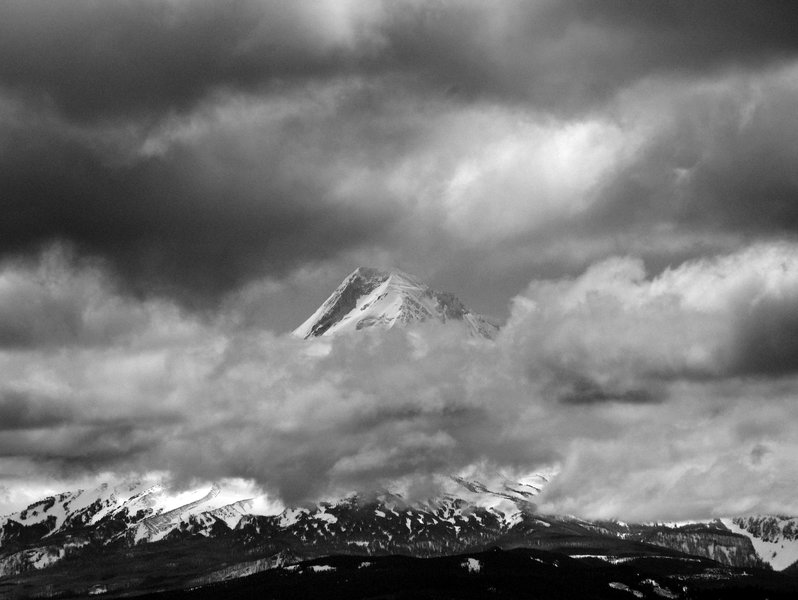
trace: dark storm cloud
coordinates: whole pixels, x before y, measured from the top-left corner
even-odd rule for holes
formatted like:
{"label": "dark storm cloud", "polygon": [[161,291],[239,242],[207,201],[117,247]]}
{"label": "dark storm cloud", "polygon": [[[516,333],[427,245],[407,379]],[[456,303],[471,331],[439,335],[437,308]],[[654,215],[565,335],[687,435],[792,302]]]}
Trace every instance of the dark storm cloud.
{"label": "dark storm cloud", "polygon": [[625,2],[613,1],[519,2],[418,2],[343,4],[336,9],[331,3],[286,3],[266,1],[212,2],[157,1],[104,3],[89,0],[66,3],[22,0],[4,3],[0,15],[0,81],[5,87],[51,101],[69,116],[84,120],[124,116],[155,118],[171,111],[188,110],[206,95],[222,89],[253,90],[273,80],[294,81],[352,73],[403,72],[424,80],[435,88],[468,97],[474,94],[525,99],[552,109],[584,108],[609,97],[618,89],[652,73],[700,73],[728,65],[753,66],[793,55],[798,48],[794,33],[798,20],[798,9],[785,2]]}
{"label": "dark storm cloud", "polygon": [[74,409],[64,402],[60,402],[54,399],[16,390],[0,390],[0,431],[9,431],[42,428],[50,428],[72,422],[75,418]]}
{"label": "dark storm cloud", "polygon": [[[751,236],[795,234],[798,230],[798,182],[794,174],[794,166],[798,160],[798,128],[792,116],[798,93],[792,69],[756,80],[747,77],[735,78],[706,87],[676,92],[670,106],[662,108],[662,123],[628,164],[620,165],[596,193],[598,199],[577,226],[589,231],[643,230],[650,226],[669,225],[679,230],[715,234],[727,232]],[[668,94],[668,90],[655,86],[648,92]]]}
{"label": "dark storm cloud", "polygon": [[770,377],[780,377],[798,374],[798,298],[794,297],[762,300],[753,310],[743,312],[741,316],[735,347],[735,353],[732,366],[732,372],[747,376]]}
{"label": "dark storm cloud", "polygon": [[795,175],[795,166],[798,162],[798,125],[793,117],[798,88],[794,87],[790,90],[772,89],[766,91],[766,97],[740,125],[727,124],[712,136],[708,135],[704,145],[705,151],[687,177],[683,190],[680,211],[676,214],[682,222],[729,230],[738,230],[754,233],[768,232],[798,234],[798,179]]}
{"label": "dark storm cloud", "polygon": [[124,339],[148,323],[150,316],[145,308],[134,302],[107,302],[107,289],[98,286],[98,282],[85,262],[62,250],[54,250],[45,254],[44,264],[31,267],[31,261],[6,261],[0,269],[0,350],[25,350],[64,347],[107,345]]}
{"label": "dark storm cloud", "polygon": [[[298,108],[276,126],[242,123],[236,118],[235,94],[273,83],[277,91],[266,95],[284,106],[298,104],[282,93],[292,82],[348,71],[340,53],[353,43],[346,14],[339,25],[334,24],[335,5],[252,2],[145,2],[9,2],[0,7],[0,105],[0,184],[4,217],[0,226],[0,256],[32,254],[54,242],[65,242],[82,255],[104,258],[118,276],[118,282],[137,293],[171,295],[200,306],[256,276],[278,276],[308,261],[325,259],[380,234],[391,218],[390,208],[333,206],[327,201],[338,176],[329,173],[340,154],[324,152],[339,138],[325,123]],[[200,139],[169,140],[174,129],[193,132],[214,121],[219,104],[230,109],[232,126],[220,125]],[[1,332],[8,343],[30,343],[18,326],[11,325]],[[351,122],[345,115],[335,115],[340,123]],[[62,328],[72,328],[65,315]],[[316,101],[311,91],[304,98]]]}
{"label": "dark storm cloud", "polygon": [[315,10],[313,4],[258,1],[211,1],[155,0],[108,2],[85,0],[66,3],[37,0],[13,0],[0,6],[0,85],[38,101],[50,102],[71,118],[86,121],[107,118],[132,117],[151,121],[171,112],[188,110],[205,96],[221,89],[250,90],[273,79],[306,78],[345,70],[348,58],[335,39],[326,40],[325,11]]}
{"label": "dark storm cloud", "polygon": [[81,336],[82,308],[69,302],[66,306],[51,298],[42,298],[26,292],[31,290],[14,290],[13,293],[3,294],[0,309],[0,348],[27,348],[47,345],[51,343],[66,342],[72,343]]}
{"label": "dark storm cloud", "polygon": [[5,457],[25,456],[41,464],[56,468],[66,473],[85,473],[96,472],[115,463],[134,464],[137,459],[152,449],[153,444],[157,442],[157,434],[165,431],[147,431],[145,422],[138,422],[127,425],[104,425],[100,427],[92,427],[72,423],[55,426],[51,424],[42,424],[35,428],[31,427],[19,428],[0,432],[0,456]]}
{"label": "dark storm cloud", "polygon": [[578,375],[569,377],[574,381],[568,381],[568,376],[564,379],[569,382],[565,385],[566,390],[559,395],[559,401],[570,405],[585,405],[612,402],[635,404],[658,402],[664,400],[649,389],[608,389],[589,379]]}
{"label": "dark storm cloud", "polygon": [[218,143],[210,153],[195,152],[193,148],[178,147],[165,157],[152,157],[129,164],[110,163],[102,153],[54,133],[27,135],[28,131],[15,131],[12,152],[5,153],[0,163],[0,177],[5,215],[0,224],[0,253],[11,254],[34,251],[53,241],[71,242],[78,251],[107,259],[135,292],[163,292],[202,302],[242,283],[255,274],[280,273],[308,259],[327,256],[339,249],[358,244],[379,232],[392,219],[388,210],[334,208],[318,200],[326,194],[323,181],[314,181],[312,173],[293,175],[289,164],[292,155],[280,155],[278,149],[262,146],[263,154],[250,164],[228,160],[235,150]]}
{"label": "dark storm cloud", "polygon": [[798,46],[793,33],[798,22],[798,10],[787,2],[705,1],[643,2],[568,0],[560,2],[522,2],[419,3],[409,11],[406,5],[393,6],[383,33],[388,41],[384,54],[395,64],[442,86],[454,95],[465,98],[481,96],[527,102],[557,113],[571,114],[603,104],[619,90],[649,75],[700,75],[730,67],[750,68],[795,56]]}
{"label": "dark storm cloud", "polygon": [[[724,510],[794,506],[795,490],[772,485],[778,473],[795,471],[794,390],[798,350],[798,247],[774,240],[796,234],[796,10],[791,3],[726,1],[346,2],[33,1],[0,3],[0,367],[6,379],[0,401],[0,454],[63,470],[166,471],[177,479],[247,477],[292,502],[351,488],[373,489],[393,477],[425,478],[475,467],[521,469],[559,462],[565,471],[548,500],[548,509],[607,517],[705,516]],[[304,296],[322,298],[360,261],[396,265],[455,292],[478,311],[482,302],[502,310],[517,292],[497,343],[482,346],[435,327],[304,343],[263,329],[289,328],[307,315]],[[301,313],[282,319],[265,318],[277,301]],[[186,308],[224,299],[200,318]],[[752,400],[761,419],[751,425]]]}
{"label": "dark storm cloud", "polygon": [[[130,290],[171,294],[203,304],[259,276],[281,277],[300,266],[337,260],[343,252],[367,247],[401,259],[414,253],[454,264],[467,246],[476,257],[506,241],[506,233],[453,237],[449,222],[460,204],[442,205],[440,199],[471,152],[464,130],[502,131],[511,138],[518,109],[534,120],[553,114],[551,137],[568,120],[613,109],[609,101],[634,84],[660,76],[678,87],[687,81],[776,65],[795,56],[795,10],[785,3],[701,2],[351,2],[200,2],[170,1],[53,3],[35,0],[6,2],[0,8],[0,105],[6,125],[1,125],[0,182],[5,219],[0,224],[0,255],[29,253],[57,239],[74,245],[78,252],[107,259]],[[759,140],[744,136],[730,157],[720,152],[690,173],[692,194],[702,200],[675,206],[670,163],[694,165],[699,144],[678,133],[655,155],[649,146],[631,168],[619,171],[585,228],[611,234],[629,222],[675,222],[691,227],[702,220],[723,231],[764,219],[763,228],[792,222],[791,134],[779,127],[781,116]],[[475,195],[502,194],[495,204],[517,195],[501,212],[511,214],[539,200],[534,188],[531,199],[524,180],[508,186],[502,177],[523,170],[524,160],[475,189]],[[527,265],[501,265],[504,299],[531,278],[564,267],[562,260],[545,260],[534,274]],[[521,246],[542,228],[537,221],[524,230],[522,214],[515,235]],[[257,105],[276,122],[265,125],[239,104]],[[755,212],[756,195],[767,196],[773,211]],[[471,109],[491,112],[481,125],[472,125]],[[504,264],[513,262],[516,248],[505,243]],[[450,280],[459,267],[434,267]],[[533,158],[545,176],[545,154]],[[573,261],[580,270],[596,256]],[[558,172],[557,181],[567,181],[573,173]],[[567,204],[552,193],[551,206]],[[792,97],[785,92],[783,117]],[[479,229],[492,221],[475,219]],[[492,129],[490,118],[505,120]]]}

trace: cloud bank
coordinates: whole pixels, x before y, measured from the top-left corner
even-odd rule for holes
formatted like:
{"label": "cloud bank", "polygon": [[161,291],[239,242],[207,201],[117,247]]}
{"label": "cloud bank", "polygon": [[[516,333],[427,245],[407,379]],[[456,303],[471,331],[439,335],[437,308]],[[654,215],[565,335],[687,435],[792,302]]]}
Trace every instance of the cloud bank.
{"label": "cloud bank", "polygon": [[356,489],[368,490],[407,478],[424,480],[461,471],[502,472],[511,476],[558,464],[562,471],[541,499],[541,509],[595,517],[650,518],[697,518],[752,511],[795,512],[793,492],[797,438],[789,424],[797,417],[792,392],[798,367],[794,334],[798,287],[798,245],[779,243],[753,245],[734,253],[687,261],[651,277],[637,258],[617,257],[596,264],[577,277],[534,281],[512,302],[511,315],[496,343],[468,341],[456,330],[433,325],[386,332],[374,331],[312,343],[241,325],[244,308],[233,303],[212,319],[201,319],[170,301],[129,299],[100,266],[78,262],[63,250],[53,249],[36,263],[7,262],[0,271],[3,304],[0,367],[7,374],[0,392],[0,457],[5,479],[22,476],[84,477],[97,472],[121,474],[167,471],[178,484],[234,477],[251,480],[289,504]]}
{"label": "cloud bank", "polygon": [[[237,1],[146,0],[135,2],[9,0],[0,6],[0,319],[0,501],[18,489],[41,490],[49,481],[158,470],[182,482],[239,476],[292,502],[409,477],[424,481],[462,469],[516,473],[556,463],[563,472],[542,499],[542,509],[605,517],[684,518],[750,511],[795,512],[793,402],[798,354],[796,255],[798,210],[796,102],[798,98],[798,10],[787,2],[558,0],[477,2]],[[284,335],[314,310],[345,274],[360,265],[396,266],[457,294],[472,308],[507,320],[495,346],[472,345],[437,327],[337,339],[328,347],[301,343]]]}
{"label": "cloud bank", "polygon": [[4,217],[0,225],[0,258],[32,258],[52,243],[68,244],[79,256],[102,262],[126,295],[142,299],[167,298],[192,311],[216,311],[242,293],[263,299],[258,314],[274,331],[289,331],[353,265],[377,262],[401,267],[443,287],[456,289],[479,310],[507,318],[509,301],[532,279],[574,276],[596,262],[614,255],[639,255],[656,271],[691,258],[796,236],[795,106],[798,10],[782,2],[623,2],[607,1],[393,2],[191,2],[180,0],[60,3],[11,0],[0,11],[0,180]]}

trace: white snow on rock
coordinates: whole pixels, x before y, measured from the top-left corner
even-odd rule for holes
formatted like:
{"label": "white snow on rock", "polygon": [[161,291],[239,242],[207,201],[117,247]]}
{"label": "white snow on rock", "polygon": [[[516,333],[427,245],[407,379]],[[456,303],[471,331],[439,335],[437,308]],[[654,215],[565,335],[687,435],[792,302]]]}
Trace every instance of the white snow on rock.
{"label": "white snow on rock", "polygon": [[88,591],[88,595],[101,595],[107,593],[108,590],[106,586],[97,584],[99,585],[94,586]]}
{"label": "white snow on rock", "polygon": [[231,529],[235,528],[245,515],[253,514],[253,499],[246,499],[209,511],[208,514],[221,520]]}
{"label": "white snow on rock", "polygon": [[638,598],[643,598],[644,594],[637,590],[635,590],[624,584],[620,582],[610,582],[609,587],[623,591],[629,592]]}
{"label": "white snow on rock", "polygon": [[471,573],[479,573],[481,570],[481,564],[479,560],[473,558],[469,558],[460,565]]}
{"label": "white snow on rock", "polygon": [[330,565],[313,565],[308,568],[314,572],[331,572],[336,570],[336,568]]}
{"label": "white snow on rock", "polygon": [[219,495],[221,490],[218,486],[214,485],[207,492],[202,493],[206,490],[193,490],[189,492],[182,493],[175,497],[168,498],[167,506],[174,506],[169,510],[163,510],[163,506],[152,516],[146,518],[139,523],[135,536],[136,542],[143,541],[157,541],[164,538],[180,523],[182,519],[190,515],[198,514],[217,507],[211,502]]}
{"label": "white snow on rock", "polygon": [[337,523],[338,519],[335,515],[323,511],[315,514],[314,519],[323,521],[327,523]]}
{"label": "white snow on rock", "polygon": [[94,525],[102,519],[125,509],[134,514],[139,509],[152,509],[157,503],[157,499],[162,490],[159,486],[148,487],[143,481],[133,481],[123,483],[114,487],[107,484],[103,484],[92,490],[81,489],[53,495],[30,505],[25,509],[7,516],[0,518],[0,546],[3,542],[2,535],[3,528],[10,520],[25,526],[46,522],[50,530],[45,538],[71,525]]}
{"label": "white snow on rock", "polygon": [[280,517],[279,526],[283,528],[290,526],[298,522],[301,516],[309,513],[306,509],[298,508],[288,508],[282,513]]}
{"label": "white snow on rock", "polygon": [[642,586],[643,585],[651,586],[653,592],[657,595],[661,597],[669,599],[674,600],[679,597],[679,595],[666,588],[663,588],[656,580],[650,579],[645,579],[640,582]]}
{"label": "white snow on rock", "polygon": [[435,320],[445,323],[452,321],[460,323],[473,337],[493,339],[498,332],[498,326],[485,317],[472,312],[453,294],[433,290],[414,277],[398,270],[382,270],[361,267],[349,275],[323,304],[302,324],[294,330],[293,335],[305,339],[338,334],[373,327],[388,328],[420,321]]}
{"label": "white snow on rock", "polygon": [[721,519],[721,521],[730,531],[747,536],[751,541],[757,554],[775,570],[780,571],[798,561],[798,518],[768,515],[752,515],[754,516]]}

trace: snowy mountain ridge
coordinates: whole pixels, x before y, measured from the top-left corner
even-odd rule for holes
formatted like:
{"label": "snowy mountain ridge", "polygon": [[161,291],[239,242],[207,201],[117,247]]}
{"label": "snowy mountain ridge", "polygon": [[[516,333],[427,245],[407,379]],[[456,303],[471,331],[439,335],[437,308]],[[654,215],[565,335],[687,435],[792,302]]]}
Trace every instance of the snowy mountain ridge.
{"label": "snowy mountain ridge", "polygon": [[411,275],[395,269],[388,270],[360,267],[351,273],[328,298],[307,320],[294,330],[293,335],[305,339],[322,336],[329,336],[371,327],[387,328],[430,320],[435,320],[445,323],[453,321],[461,324],[472,337],[494,339],[499,327],[486,317],[470,311],[457,297],[450,293],[435,291]]}
{"label": "snowy mountain ridge", "polygon": [[[408,552],[413,551],[418,526],[437,541],[427,541],[440,548],[456,542],[448,539],[466,525],[478,536],[479,521],[470,522],[468,516],[475,510],[490,520],[494,533],[507,530],[522,519],[522,513],[535,509],[530,500],[549,482],[546,475],[534,474],[519,482],[501,482],[493,490],[476,480],[457,477],[450,478],[449,493],[425,502],[407,503],[400,494],[385,491],[367,500],[355,494],[332,502],[322,502],[306,507],[281,507],[263,498],[231,499],[230,493],[215,484],[208,488],[176,492],[158,483],[138,481],[124,482],[114,486],[103,484],[92,490],[79,490],[57,494],[34,503],[23,510],[0,518],[0,578],[22,572],[45,568],[93,547],[129,547],[187,536],[214,538],[234,532],[249,539],[268,541],[271,536],[289,533],[303,541],[319,535],[328,544],[333,543],[366,551],[380,551],[392,548],[397,528],[411,538],[402,542]],[[363,502],[372,508],[364,513]],[[380,537],[372,545],[370,536]],[[331,530],[338,521],[337,513],[343,521]]]}
{"label": "snowy mountain ridge", "polygon": [[539,514],[535,505],[536,497],[548,484],[552,473],[533,473],[516,480],[497,473],[489,481],[461,475],[449,477],[437,496],[413,502],[400,493],[384,490],[369,494],[352,494],[332,500],[287,507],[257,498],[229,502],[230,492],[216,485],[177,493],[164,486],[135,482],[55,495],[0,520],[0,582],[29,576],[41,569],[67,574],[77,565],[101,553],[121,562],[123,586],[127,586],[127,556],[143,561],[188,561],[184,567],[199,578],[192,585],[247,575],[283,564],[334,555],[383,556],[399,554],[416,557],[448,556],[493,548],[533,548],[565,553],[579,560],[618,564],[643,556],[696,563],[700,557],[736,568],[761,568],[767,562],[778,570],[789,562],[789,552],[766,553],[761,543],[766,538],[780,545],[794,534],[793,525],[782,518],[761,517],[752,522],[739,520],[683,524],[639,524],[583,520],[577,517]]}

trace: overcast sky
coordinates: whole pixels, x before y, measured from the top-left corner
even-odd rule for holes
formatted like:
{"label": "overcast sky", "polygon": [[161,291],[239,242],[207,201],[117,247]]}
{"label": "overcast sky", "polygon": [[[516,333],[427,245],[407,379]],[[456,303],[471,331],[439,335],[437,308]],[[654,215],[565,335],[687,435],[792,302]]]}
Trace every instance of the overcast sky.
{"label": "overcast sky", "polygon": [[[686,518],[751,511],[798,512],[798,402],[798,5],[760,0],[321,1],[74,1],[10,0],[0,3],[0,442],[0,513],[47,490],[94,478],[161,470],[182,483],[243,476],[289,502],[404,477],[418,480],[467,469],[516,473],[555,464],[563,471],[543,501],[544,508],[594,516]],[[325,357],[285,335],[311,313],[349,272],[360,265],[402,268],[506,324],[496,345],[472,347],[433,326],[422,349],[403,333],[340,340]]]}

